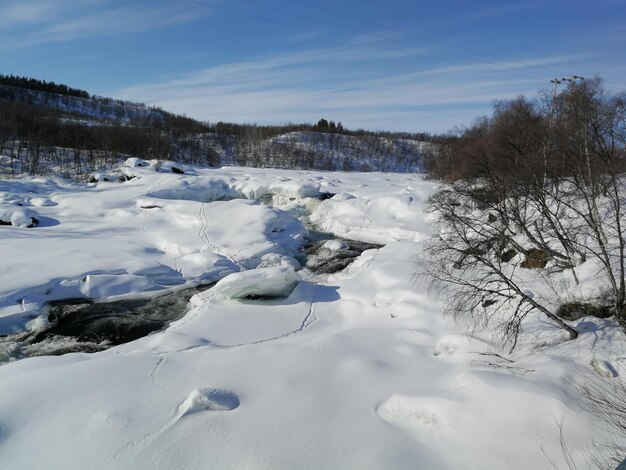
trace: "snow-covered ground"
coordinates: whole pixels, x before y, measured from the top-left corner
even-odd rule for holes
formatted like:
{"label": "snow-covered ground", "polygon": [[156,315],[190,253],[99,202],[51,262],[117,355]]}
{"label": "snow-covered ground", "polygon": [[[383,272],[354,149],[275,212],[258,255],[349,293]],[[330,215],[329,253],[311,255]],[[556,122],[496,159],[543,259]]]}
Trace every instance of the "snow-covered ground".
{"label": "snow-covered ground", "polygon": [[[554,342],[561,332],[538,317],[529,320],[518,351],[508,356],[488,332],[446,319],[425,285],[414,279],[415,258],[429,230],[423,203],[436,186],[413,174],[333,173],[235,168],[211,169],[184,168],[185,174],[171,173],[171,166],[132,160],[118,171],[132,180],[82,185],[51,179],[0,180],[0,217],[16,224],[0,226],[0,334],[40,328],[47,322],[40,309],[50,300],[78,297],[96,299],[143,295],[201,282],[220,282],[192,298],[186,315],[158,333],[94,354],[81,353],[21,359],[15,352],[5,351],[0,368],[0,467],[10,469],[230,469],[462,469],[523,469],[565,467],[559,427],[576,463],[584,465],[586,447],[607,437],[601,423],[582,408],[575,386],[591,374],[620,375],[626,371],[624,334],[608,320],[579,320],[580,338],[574,342]],[[308,231],[299,218],[342,237],[385,245],[365,252],[345,270],[321,280],[297,273]],[[330,241],[325,249],[342,250],[342,242]],[[27,228],[34,217],[39,226]]]}

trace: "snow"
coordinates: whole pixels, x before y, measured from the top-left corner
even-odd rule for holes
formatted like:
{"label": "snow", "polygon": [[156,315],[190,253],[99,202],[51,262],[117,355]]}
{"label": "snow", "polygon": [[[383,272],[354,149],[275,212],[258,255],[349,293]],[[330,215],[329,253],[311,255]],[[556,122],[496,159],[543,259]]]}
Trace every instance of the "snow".
{"label": "snow", "polygon": [[14,227],[29,228],[37,224],[33,219],[37,219],[38,214],[34,211],[27,208],[11,206],[6,207],[0,207],[0,220],[4,224],[8,224]]}
{"label": "snow", "polygon": [[349,249],[349,245],[346,243],[339,240],[328,240],[322,245],[322,249],[325,249],[331,251],[344,251],[348,249]]}
{"label": "snow", "polygon": [[[142,296],[204,282],[217,284],[193,297],[184,316],[159,332],[96,354],[81,353],[10,360],[0,367],[0,458],[3,468],[56,469],[109,468],[113,469],[228,468],[283,469],[299,468],[428,469],[479,468],[551,468],[548,458],[564,469],[558,423],[578,465],[583,469],[585,449],[608,435],[599,420],[584,410],[575,387],[589,376],[619,381],[626,371],[626,346],[621,329],[611,320],[585,318],[575,322],[582,334],[576,342],[563,342],[559,330],[538,316],[529,316],[517,352],[502,351],[490,331],[449,320],[423,282],[414,280],[415,259],[430,228],[423,204],[437,186],[415,174],[341,173],[231,168],[182,168],[186,174],[176,174],[154,161],[131,160],[121,170],[133,180],[83,185],[56,179],[0,180],[1,207],[35,207],[42,220],[58,221],[33,228],[0,226],[0,334],[44,327],[43,305],[52,299]],[[295,214],[343,237],[385,244],[381,249],[365,251],[352,265],[319,284],[297,273],[308,231]],[[330,240],[323,247],[329,251],[345,249],[341,241]],[[337,195],[320,203],[314,198],[322,192]],[[273,208],[255,201],[271,197]]]}

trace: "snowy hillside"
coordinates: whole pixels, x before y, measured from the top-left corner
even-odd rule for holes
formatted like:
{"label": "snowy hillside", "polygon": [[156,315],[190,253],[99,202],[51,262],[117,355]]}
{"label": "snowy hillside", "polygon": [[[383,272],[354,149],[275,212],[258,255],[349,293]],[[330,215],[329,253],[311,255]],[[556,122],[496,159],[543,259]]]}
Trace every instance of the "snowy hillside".
{"label": "snowy hillside", "polygon": [[[251,124],[206,123],[136,103],[99,97],[90,97],[86,91],[76,91],[86,96],[76,96],[0,84],[0,143],[0,175],[11,176],[25,172],[40,175],[61,175],[86,182],[89,173],[101,169],[109,169],[130,157],[172,160],[182,163],[215,166],[233,165],[271,168],[355,171],[390,171],[399,172],[422,171],[424,155],[434,145],[419,140],[421,135],[332,129],[326,128],[324,132],[311,124],[293,124],[281,126],[259,126]],[[63,85],[51,84],[62,89]]]}
{"label": "snowy hillside", "polygon": [[96,119],[91,124],[106,122],[115,122],[127,125],[134,123],[164,124],[165,120],[164,113],[141,104],[103,98],[92,97],[88,98],[63,95],[41,91],[21,88],[0,84],[0,100],[40,106],[53,109],[64,114],[79,116]]}
{"label": "snowy hillside", "polygon": [[[106,178],[114,182],[79,184],[58,179],[25,177],[0,181],[0,252],[0,332],[6,336],[0,340],[0,467],[14,469],[195,469],[199,468],[310,469],[496,469],[567,468],[560,439],[570,448],[575,463],[584,469],[586,448],[609,437],[601,421],[585,410],[575,386],[589,376],[621,374],[626,371],[624,335],[612,321],[584,318],[575,322],[581,336],[575,342],[563,340],[560,330],[534,315],[525,321],[519,348],[512,354],[502,351],[490,332],[446,319],[425,285],[415,280],[415,260],[430,229],[423,202],[437,187],[416,174],[342,173],[233,168],[211,169],[131,159]],[[182,312],[158,325],[143,326],[149,334],[133,341],[67,333],[73,312],[80,312],[74,327],[91,315],[100,322],[107,300],[125,301],[130,313],[116,321],[144,315],[152,322],[178,305]],[[338,272],[318,270],[319,261],[357,250]],[[168,296],[189,292],[189,304]],[[97,323],[81,327],[101,331]],[[73,301],[46,307],[65,298]]]}

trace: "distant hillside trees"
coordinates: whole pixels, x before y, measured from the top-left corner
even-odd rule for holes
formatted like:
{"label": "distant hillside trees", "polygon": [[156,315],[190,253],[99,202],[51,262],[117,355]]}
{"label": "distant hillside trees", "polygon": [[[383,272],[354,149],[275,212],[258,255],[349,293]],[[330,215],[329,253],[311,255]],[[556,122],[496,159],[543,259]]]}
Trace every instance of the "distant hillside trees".
{"label": "distant hillside trees", "polygon": [[415,134],[348,130],[340,123],[323,119],[315,125],[307,124],[267,125],[218,123],[211,124],[136,103],[95,96],[66,86],[34,79],[5,75],[0,82],[0,153],[1,173],[12,175],[25,171],[37,174],[57,172],[70,177],[79,178],[103,166],[109,166],[129,156],[152,159],[168,159],[184,163],[216,166],[227,164],[262,167],[357,171],[414,171],[420,168],[423,148],[417,139],[428,139],[426,134]]}
{"label": "distant hillside trees", "polygon": [[344,128],[341,122],[336,123],[333,121],[328,121],[322,117],[313,128],[315,131],[322,132],[337,133],[341,134],[344,132]]}
{"label": "distant hillside trees", "polygon": [[0,84],[21,88],[58,94],[83,98],[90,98],[90,94],[84,90],[73,88],[63,84],[59,84],[51,81],[45,81],[33,78],[13,75],[6,75],[0,74]]}

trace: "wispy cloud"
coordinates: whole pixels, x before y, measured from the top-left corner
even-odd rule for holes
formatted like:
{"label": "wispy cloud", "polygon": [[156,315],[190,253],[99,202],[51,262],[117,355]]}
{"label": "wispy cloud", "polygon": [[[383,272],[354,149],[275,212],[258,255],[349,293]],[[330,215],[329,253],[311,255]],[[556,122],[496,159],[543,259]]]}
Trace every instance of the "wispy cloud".
{"label": "wispy cloud", "polygon": [[[113,92],[116,97],[144,102],[209,121],[276,123],[291,121],[313,122],[323,116],[340,121],[351,127],[383,127],[387,129],[443,131],[455,124],[469,123],[476,114],[485,113],[494,99],[506,99],[523,93],[532,94],[545,83],[527,70],[530,65],[541,66],[574,60],[578,57],[539,58],[529,62],[504,61],[485,67],[475,64],[468,65],[405,67],[410,70],[403,73],[385,72],[384,60],[394,62],[402,59],[369,48],[370,57],[361,46],[342,46],[333,48],[303,50],[288,55],[212,66],[179,78],[161,83],[137,85]],[[359,67],[361,61],[370,60],[372,54],[377,57],[378,72],[363,72],[376,67]]]}
{"label": "wispy cloud", "polygon": [[29,1],[22,1],[24,2],[9,3],[0,7],[0,25],[4,27],[11,25],[28,24],[43,22],[49,14],[53,7],[53,2]]}
{"label": "wispy cloud", "polygon": [[183,6],[178,2],[153,1],[128,3],[120,0],[5,0],[0,7],[0,38],[6,48],[26,47],[38,44],[59,41],[67,41],[119,35],[157,29],[171,25],[194,21],[211,13],[206,9],[196,8],[188,4]]}

